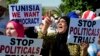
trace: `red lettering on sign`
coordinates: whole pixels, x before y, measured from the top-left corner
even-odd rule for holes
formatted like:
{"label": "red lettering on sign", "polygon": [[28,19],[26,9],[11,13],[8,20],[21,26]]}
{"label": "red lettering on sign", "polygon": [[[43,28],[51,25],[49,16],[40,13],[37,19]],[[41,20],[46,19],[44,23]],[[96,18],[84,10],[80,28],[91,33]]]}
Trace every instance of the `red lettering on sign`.
{"label": "red lettering on sign", "polygon": [[20,17],[20,12],[12,12],[12,14],[13,18],[17,18]]}

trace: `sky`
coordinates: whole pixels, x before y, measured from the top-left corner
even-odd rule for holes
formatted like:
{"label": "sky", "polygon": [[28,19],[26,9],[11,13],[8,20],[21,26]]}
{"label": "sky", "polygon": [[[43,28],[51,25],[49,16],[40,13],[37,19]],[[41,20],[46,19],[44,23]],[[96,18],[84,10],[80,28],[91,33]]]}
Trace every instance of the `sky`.
{"label": "sky", "polygon": [[61,1],[62,0],[19,0],[18,3],[21,4],[28,4],[26,3],[30,4],[28,3],[33,4],[42,4],[42,6],[49,6],[58,7],[60,5]]}

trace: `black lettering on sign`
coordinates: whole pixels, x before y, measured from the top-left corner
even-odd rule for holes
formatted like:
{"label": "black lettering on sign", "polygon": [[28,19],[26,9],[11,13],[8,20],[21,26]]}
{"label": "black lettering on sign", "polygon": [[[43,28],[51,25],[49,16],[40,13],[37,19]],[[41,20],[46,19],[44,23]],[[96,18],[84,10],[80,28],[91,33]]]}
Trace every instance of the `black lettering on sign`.
{"label": "black lettering on sign", "polygon": [[90,43],[94,43],[95,41],[95,37],[88,37],[78,36],[74,36],[74,42],[77,43],[86,42]]}
{"label": "black lettering on sign", "polygon": [[26,40],[25,38],[22,42],[23,47],[24,46],[27,46],[28,42],[27,38]]}
{"label": "black lettering on sign", "polygon": [[27,46],[29,46],[34,43],[34,40],[29,40],[29,45]]}
{"label": "black lettering on sign", "polygon": [[79,20],[78,22],[78,26],[82,27],[80,26],[89,27],[94,27],[95,24],[96,26],[96,21],[91,21],[83,20]]}
{"label": "black lettering on sign", "polygon": [[29,46],[34,43],[34,40],[23,39],[19,39],[11,38],[11,40],[10,44],[13,45],[18,45]]}
{"label": "black lettering on sign", "polygon": [[23,19],[20,19],[18,20],[24,24],[35,24],[39,23],[39,18],[27,18]]}
{"label": "black lettering on sign", "polygon": [[78,22],[78,26],[80,26],[81,28],[82,24],[82,20],[79,20]]}
{"label": "black lettering on sign", "polygon": [[15,45],[15,38],[11,38],[11,42],[10,43],[11,45]]}
{"label": "black lettering on sign", "polygon": [[16,39],[17,45],[22,45],[20,44],[22,40],[23,39]]}
{"label": "black lettering on sign", "polygon": [[74,36],[74,42],[76,43],[78,37],[76,36]]}
{"label": "black lettering on sign", "polygon": [[13,11],[40,11],[39,5],[18,5],[20,6],[15,5],[11,5],[12,12]]}

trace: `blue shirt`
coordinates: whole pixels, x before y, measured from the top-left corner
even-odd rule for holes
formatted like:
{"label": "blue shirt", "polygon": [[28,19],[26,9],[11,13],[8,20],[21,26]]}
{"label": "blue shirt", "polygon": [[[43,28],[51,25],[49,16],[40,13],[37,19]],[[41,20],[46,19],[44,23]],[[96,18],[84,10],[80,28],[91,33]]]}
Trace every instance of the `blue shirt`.
{"label": "blue shirt", "polygon": [[97,50],[100,49],[100,45],[96,44],[90,44],[88,50],[89,55],[92,56],[96,56]]}
{"label": "blue shirt", "polygon": [[67,15],[68,17],[73,18],[79,18],[79,16],[74,12],[69,12]]}

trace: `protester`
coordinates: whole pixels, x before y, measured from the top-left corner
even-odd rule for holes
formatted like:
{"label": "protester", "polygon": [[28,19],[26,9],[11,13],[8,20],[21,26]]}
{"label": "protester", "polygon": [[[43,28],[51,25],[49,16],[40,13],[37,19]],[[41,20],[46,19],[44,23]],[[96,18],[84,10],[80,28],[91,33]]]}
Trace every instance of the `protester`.
{"label": "protester", "polygon": [[97,51],[97,56],[100,56],[100,50]]}
{"label": "protester", "polygon": [[[87,51],[88,51],[89,56],[96,56],[98,48],[99,50],[100,48],[100,36],[98,37],[99,39],[98,38],[97,43],[90,43]],[[88,10],[84,12],[83,15],[84,20],[86,17],[86,20],[100,20],[100,14],[96,15],[93,11]]]}
{"label": "protester", "polygon": [[43,26],[43,23],[40,23],[39,28],[41,30]]}
{"label": "protester", "polygon": [[[60,19],[58,20],[58,23],[57,23],[57,32],[53,35],[50,36],[50,34],[47,33],[47,30],[51,23],[53,22],[51,20],[50,17],[48,17],[45,19],[45,24],[42,26],[42,33],[41,33],[42,34],[42,37],[40,37],[44,39],[43,48],[42,48],[42,52],[41,53],[42,56],[49,56],[50,54],[51,53],[51,56],[70,56],[70,53],[72,53],[72,52],[76,52],[74,53],[74,56],[80,56],[80,50],[78,50],[78,49],[81,49],[79,48],[79,45],[73,44],[72,46],[73,46],[73,48],[71,48],[71,50],[68,49],[71,47],[72,47],[65,43],[67,43],[68,29],[69,28],[70,18],[66,16],[62,16],[62,17],[60,17]],[[82,49],[84,51],[83,53],[85,54],[81,56],[87,55],[87,53],[86,54],[84,50],[85,50],[85,48]],[[74,48],[76,48],[76,50],[73,51]],[[54,38],[54,42],[53,42],[53,39],[50,38]],[[83,45],[87,47],[87,45]],[[52,49],[50,50],[50,48]],[[76,51],[77,49],[78,51]],[[49,51],[51,51],[50,53]],[[48,39],[50,39],[48,40]],[[54,44],[52,45],[52,44]],[[68,48],[69,47],[69,48]]]}
{"label": "protester", "polygon": [[96,20],[100,20],[100,13],[93,19]]}
{"label": "protester", "polygon": [[69,19],[69,17],[68,19],[65,15],[63,18],[62,16],[58,22],[57,27],[57,33],[53,47],[52,52],[52,56],[70,56],[69,49],[68,51],[68,46],[66,45],[67,39],[68,30],[69,26],[69,21],[70,23]]}
{"label": "protester", "polygon": [[[4,35],[5,33],[5,28],[8,21],[8,19],[6,17],[8,16],[5,16],[6,10],[7,12],[7,8],[1,4],[0,7],[0,35]],[[0,0],[0,2],[1,2],[1,1]]]}
{"label": "protester", "polygon": [[12,37],[19,37],[23,38],[24,36],[24,28],[22,24],[16,20],[15,22],[15,20],[11,20],[11,22],[10,20],[6,26],[6,35]]}
{"label": "protester", "polygon": [[[83,50],[85,50],[83,51],[84,53],[83,56],[86,56],[87,53],[89,56],[100,56],[100,36],[99,36],[99,39],[97,41],[98,41],[98,43],[96,43],[95,44],[93,43],[93,44],[89,44],[89,46],[85,47],[85,45],[88,45],[83,43],[82,46],[84,46],[83,48],[84,48]],[[85,48],[84,47],[85,47]]]}
{"label": "protester", "polygon": [[98,40],[97,41],[99,42],[91,44],[90,43],[88,50],[89,55],[92,56],[96,56],[97,51],[100,49],[100,35]]}
{"label": "protester", "polygon": [[82,18],[80,19],[92,20],[94,20],[95,16],[96,18],[96,13],[90,10],[86,10],[82,15]]}
{"label": "protester", "polygon": [[[70,56],[69,49],[68,51],[68,46],[66,44],[67,40],[67,36],[69,24],[70,20],[69,22],[69,17],[68,19],[65,15],[64,17],[60,17],[62,18],[58,21],[57,28],[57,35],[54,37],[56,37],[54,43],[51,44],[53,44],[52,49],[52,53],[51,51],[52,55],[50,56]],[[45,40],[44,43],[42,51],[42,55],[45,56],[49,56],[49,52],[51,47],[49,47],[50,45],[49,41],[47,45],[47,43]],[[48,27],[49,27],[52,22],[51,20],[50,22],[50,18],[47,17],[45,20],[45,23],[42,29],[42,32],[44,36],[47,32]],[[46,38],[45,35],[44,38]],[[48,53],[47,54],[47,52],[48,52]]]}
{"label": "protester", "polygon": [[89,43],[85,41],[86,42],[82,42],[80,43],[81,49],[81,56],[89,56],[87,49],[88,49],[89,45]]}
{"label": "protester", "polygon": [[81,11],[77,10],[70,12],[66,15],[70,18],[80,18],[80,15]]}

